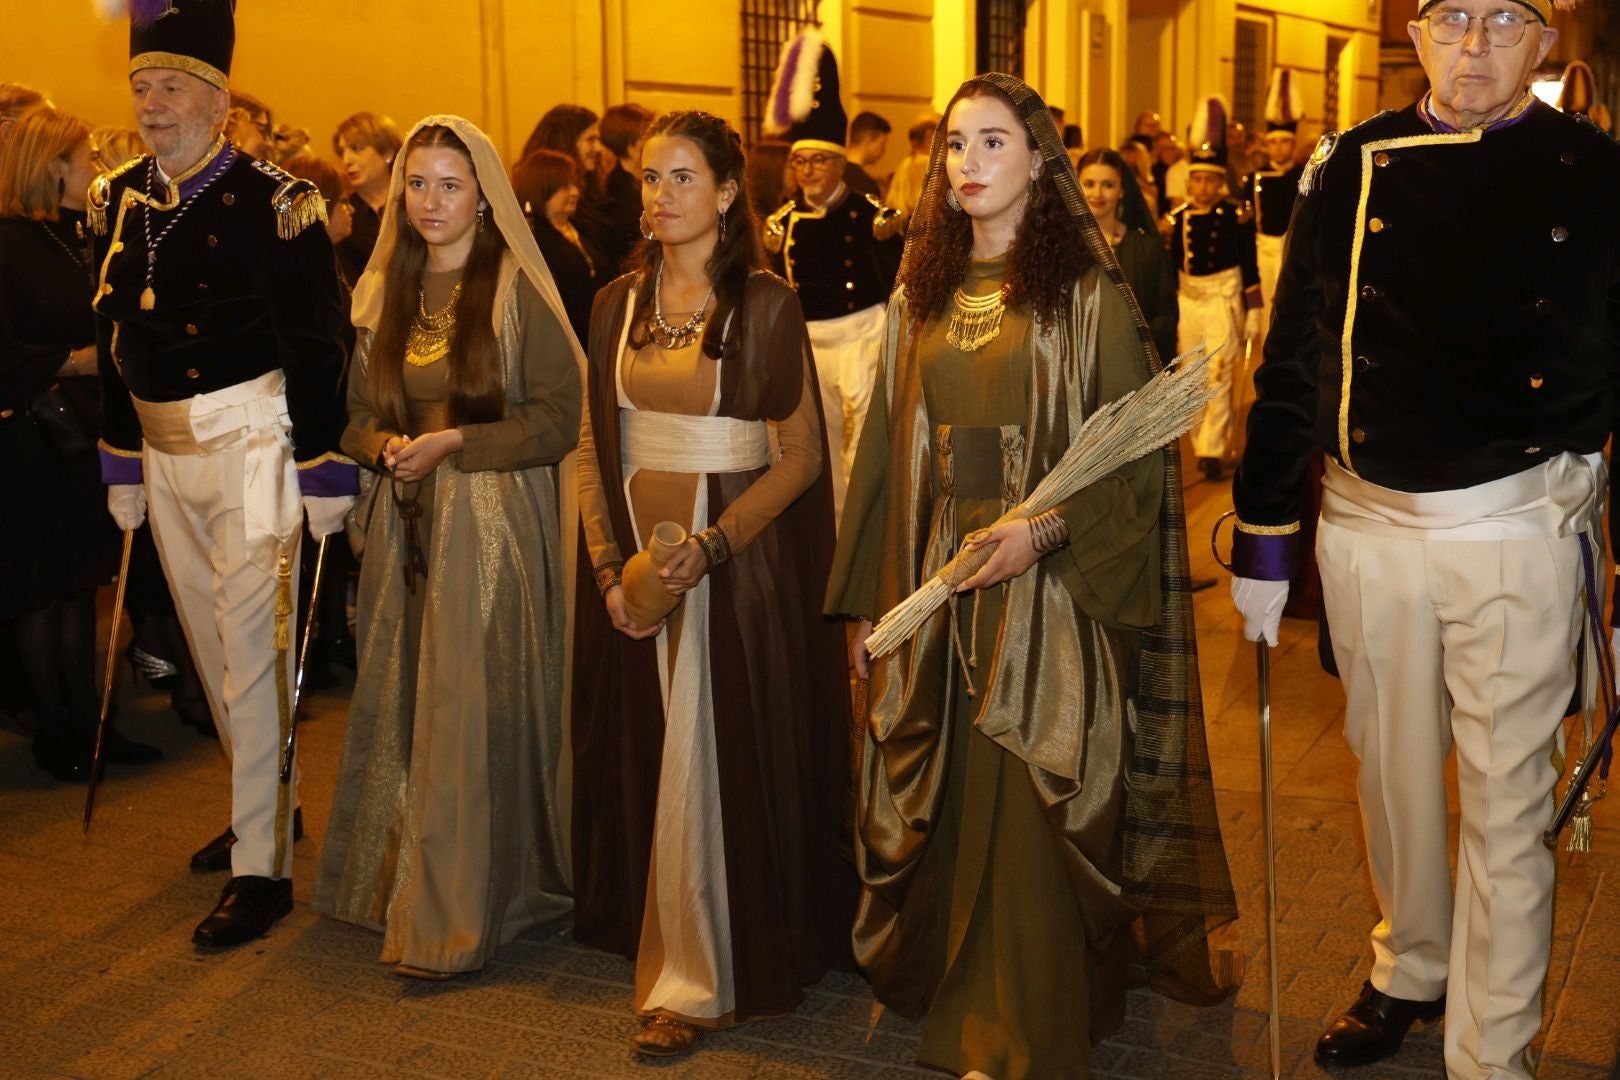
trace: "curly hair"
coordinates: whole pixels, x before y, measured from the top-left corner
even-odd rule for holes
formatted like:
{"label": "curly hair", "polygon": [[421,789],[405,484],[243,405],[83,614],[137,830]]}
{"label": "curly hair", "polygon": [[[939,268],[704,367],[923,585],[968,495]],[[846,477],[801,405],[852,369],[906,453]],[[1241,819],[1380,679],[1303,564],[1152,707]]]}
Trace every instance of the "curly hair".
{"label": "curly hair", "polygon": [[[1057,163],[1045,159],[1045,169],[1034,183],[1008,255],[1004,285],[1008,307],[1030,307],[1039,322],[1055,320],[1067,303],[1072,284],[1095,264],[1079,220],[1070,211],[1056,180]],[[945,172],[941,166],[939,186],[917,213],[927,217],[928,227],[921,231],[918,250],[908,251],[901,279],[917,327],[943,315],[966,271],[971,256],[972,220],[966,213],[950,208],[944,197]],[[945,111],[944,127],[959,100],[987,96],[998,98],[1017,116],[1018,111],[1012,100],[995,86],[973,79],[960,88]],[[949,153],[940,136],[936,135],[935,155]],[[1033,134],[1027,136],[1030,150],[1040,153]],[[1069,171],[1066,159],[1060,168]]]}

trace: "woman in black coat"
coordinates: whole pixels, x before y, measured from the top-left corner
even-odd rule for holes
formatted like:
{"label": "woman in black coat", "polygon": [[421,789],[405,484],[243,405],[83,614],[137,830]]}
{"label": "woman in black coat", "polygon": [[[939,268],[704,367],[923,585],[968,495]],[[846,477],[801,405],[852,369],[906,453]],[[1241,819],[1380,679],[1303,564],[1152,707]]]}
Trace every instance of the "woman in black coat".
{"label": "woman in black coat", "polygon": [[541,252],[556,282],[571,326],[582,347],[586,349],[592,303],[599,287],[614,276],[607,258],[589,231],[576,227],[573,220],[584,187],[577,162],[563,153],[541,149],[530,152],[513,170],[513,187],[529,220]]}
{"label": "woman in black coat", "polygon": [[[95,594],[117,568],[118,532],[106,508],[95,445],[99,422],[92,266],[84,231],[84,198],[94,174],[86,124],[46,107],[18,121],[0,151],[0,462],[0,568],[0,620],[11,621],[27,668],[36,723],[34,754],[39,765],[60,781],[86,779],[98,710],[95,679]],[[159,759],[160,751],[109,733],[106,761],[143,762]]]}
{"label": "woman in black coat", "polygon": [[1175,357],[1179,316],[1176,274],[1132,170],[1118,153],[1104,147],[1084,153],[1076,165],[1080,187],[1101,231],[1113,247],[1126,280],[1141,308],[1162,361]]}

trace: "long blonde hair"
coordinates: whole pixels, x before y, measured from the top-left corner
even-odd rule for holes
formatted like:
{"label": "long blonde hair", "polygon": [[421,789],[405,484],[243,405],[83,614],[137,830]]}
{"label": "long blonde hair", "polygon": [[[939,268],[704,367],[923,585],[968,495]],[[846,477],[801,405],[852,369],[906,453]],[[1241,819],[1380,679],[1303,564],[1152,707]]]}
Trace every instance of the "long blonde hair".
{"label": "long blonde hair", "polygon": [[68,159],[76,147],[89,138],[89,128],[83,121],[49,106],[34,111],[17,121],[9,136],[0,147],[0,217],[54,220],[58,218],[63,191],[59,180],[51,175],[51,162]]}

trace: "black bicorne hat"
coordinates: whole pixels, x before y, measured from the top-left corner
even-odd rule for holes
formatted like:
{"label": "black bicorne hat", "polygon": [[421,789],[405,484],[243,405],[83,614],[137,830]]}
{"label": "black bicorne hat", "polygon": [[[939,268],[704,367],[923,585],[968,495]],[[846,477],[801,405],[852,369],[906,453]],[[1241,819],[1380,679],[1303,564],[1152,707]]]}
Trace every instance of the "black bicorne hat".
{"label": "black bicorne hat", "polygon": [[234,44],[234,10],[236,0],[130,0],[130,76],[141,70],[156,68],[181,70],[219,89],[227,89]]}
{"label": "black bicorne hat", "polygon": [[812,149],[842,155],[845,149],[848,121],[841,100],[839,75],[835,56],[819,32],[806,29],[783,46],[764,125],[765,134],[789,139],[795,149]]}

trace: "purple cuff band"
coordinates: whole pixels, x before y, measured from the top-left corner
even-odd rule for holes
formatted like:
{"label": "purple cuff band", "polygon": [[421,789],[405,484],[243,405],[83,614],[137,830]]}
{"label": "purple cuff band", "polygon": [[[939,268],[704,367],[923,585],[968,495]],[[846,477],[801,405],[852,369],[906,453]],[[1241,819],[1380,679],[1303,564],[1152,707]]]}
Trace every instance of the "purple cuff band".
{"label": "purple cuff band", "polygon": [[1299,534],[1277,535],[1257,535],[1238,530],[1234,535],[1232,562],[1235,576],[1260,580],[1283,581],[1290,580],[1296,565]]}
{"label": "purple cuff band", "polygon": [[1245,290],[1244,297],[1245,310],[1261,309],[1264,305],[1263,294],[1259,286],[1251,286]]}
{"label": "purple cuff band", "polygon": [[131,457],[113,453],[102,447],[99,451],[101,480],[106,486],[143,484],[143,459],[138,456]]}
{"label": "purple cuff band", "polygon": [[354,463],[344,460],[327,460],[318,465],[297,470],[301,495],[312,497],[332,497],[353,495],[358,492],[358,468]]}

